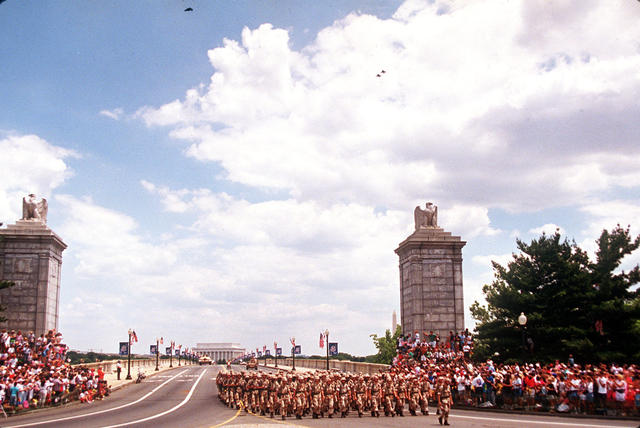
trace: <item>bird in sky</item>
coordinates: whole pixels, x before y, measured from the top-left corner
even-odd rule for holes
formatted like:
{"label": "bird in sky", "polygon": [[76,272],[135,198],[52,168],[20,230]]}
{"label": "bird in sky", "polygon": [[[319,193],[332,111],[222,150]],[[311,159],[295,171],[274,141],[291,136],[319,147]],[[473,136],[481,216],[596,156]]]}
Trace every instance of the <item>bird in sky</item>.
{"label": "bird in sky", "polygon": [[183,11],[188,12],[193,11],[193,8],[189,7],[187,8]]}
{"label": "bird in sky", "polygon": [[384,74],[387,72],[384,69],[382,70],[377,74],[376,73],[376,77],[381,77],[383,73]]}

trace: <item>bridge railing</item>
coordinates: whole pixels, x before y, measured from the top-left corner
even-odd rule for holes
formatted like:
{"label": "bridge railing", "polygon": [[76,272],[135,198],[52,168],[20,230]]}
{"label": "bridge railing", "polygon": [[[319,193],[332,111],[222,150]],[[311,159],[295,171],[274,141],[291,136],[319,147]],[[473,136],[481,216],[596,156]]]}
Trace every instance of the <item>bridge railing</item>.
{"label": "bridge railing", "polygon": [[[336,370],[355,373],[370,374],[375,374],[388,369],[389,365],[370,363],[335,360],[329,360],[329,366],[330,370]],[[296,358],[295,363],[296,367],[301,367],[320,370],[326,370],[327,365],[327,361],[323,359],[306,359]],[[293,366],[293,360],[289,356],[284,358],[278,358],[278,363],[287,366]],[[274,360],[270,359],[268,364],[273,364]]]}

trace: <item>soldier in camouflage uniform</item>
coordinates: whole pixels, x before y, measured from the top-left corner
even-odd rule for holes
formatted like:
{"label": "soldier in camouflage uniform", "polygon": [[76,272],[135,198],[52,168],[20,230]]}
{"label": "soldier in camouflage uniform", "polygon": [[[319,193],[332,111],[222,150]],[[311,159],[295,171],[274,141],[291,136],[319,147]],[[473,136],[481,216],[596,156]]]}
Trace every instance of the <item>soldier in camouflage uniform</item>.
{"label": "soldier in camouflage uniform", "polygon": [[339,397],[339,409],[341,413],[341,417],[343,418],[347,416],[349,411],[351,390],[345,376],[341,377],[341,382],[338,387]]}
{"label": "soldier in camouflage uniform", "polygon": [[382,386],[378,375],[374,375],[371,379],[369,385],[369,398],[370,402],[371,416],[375,417],[379,417],[380,415],[379,411],[382,404],[383,397],[382,392]]}
{"label": "soldier in camouflage uniform", "polygon": [[332,376],[328,375],[326,381],[324,385],[324,408],[326,411],[329,418],[332,418],[336,411],[335,407],[337,391],[336,384],[336,379],[337,375]]}
{"label": "soldier in camouflage uniform", "polygon": [[[323,387],[321,378],[316,375],[312,380],[310,394],[311,392],[311,401],[312,415],[313,419],[316,419],[323,414],[322,410],[323,404]],[[327,379],[323,374],[322,379]]]}
{"label": "soldier in camouflage uniform", "polygon": [[431,386],[428,378],[424,373],[421,377],[420,386],[421,397],[420,404],[420,408],[423,415],[429,415],[428,403],[431,391]]}
{"label": "soldier in camouflage uniform", "polygon": [[436,392],[440,414],[438,419],[440,424],[442,425],[444,420],[444,425],[449,425],[448,420],[451,402],[451,393],[450,380],[447,378],[442,378],[442,380],[439,380]]}
{"label": "soldier in camouflage uniform", "polygon": [[359,417],[362,417],[364,412],[367,400],[367,386],[362,375],[360,375],[354,383],[355,403],[357,412]]}
{"label": "soldier in camouflage uniform", "polygon": [[411,377],[409,383],[408,389],[409,409],[411,415],[416,416],[417,410],[422,400],[420,384],[420,379],[417,377]]}
{"label": "soldier in camouflage uniform", "polygon": [[383,386],[384,404],[384,408],[385,416],[395,416],[395,409],[396,395],[397,395],[394,383],[390,375],[386,374]]}
{"label": "soldier in camouflage uniform", "polygon": [[406,400],[408,396],[408,392],[407,383],[404,378],[400,377],[396,377],[396,414],[402,417],[404,416],[403,413]]}

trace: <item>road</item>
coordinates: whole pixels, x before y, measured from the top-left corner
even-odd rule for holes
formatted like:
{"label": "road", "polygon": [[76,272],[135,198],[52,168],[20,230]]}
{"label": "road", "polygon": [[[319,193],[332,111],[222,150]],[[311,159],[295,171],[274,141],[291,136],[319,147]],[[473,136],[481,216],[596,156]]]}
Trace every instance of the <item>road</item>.
{"label": "road", "polygon": [[[284,421],[259,416],[228,408],[220,403],[217,398],[215,378],[220,366],[188,366],[173,369],[151,377],[139,384],[133,384],[112,393],[108,399],[88,404],[75,404],[59,408],[40,410],[0,421],[1,427],[76,427],[80,428],[97,427],[216,427],[235,428],[283,425],[305,427],[402,427],[406,428],[440,426],[435,416],[410,416],[390,418],[378,418],[350,416],[344,419],[288,419]],[[453,410],[450,420],[453,427],[518,427],[596,428],[603,427],[637,427],[639,422],[590,419],[578,419],[530,415],[519,415]]]}

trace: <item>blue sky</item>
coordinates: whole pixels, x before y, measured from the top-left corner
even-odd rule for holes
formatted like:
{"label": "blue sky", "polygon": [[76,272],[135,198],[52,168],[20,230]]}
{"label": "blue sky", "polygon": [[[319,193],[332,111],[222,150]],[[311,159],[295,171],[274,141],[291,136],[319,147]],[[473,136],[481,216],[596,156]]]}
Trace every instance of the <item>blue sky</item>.
{"label": "blue sky", "polygon": [[129,327],[136,328],[144,350],[159,335],[190,346],[198,342],[235,341],[251,349],[296,335],[306,354],[318,353],[317,334],[328,327],[345,352],[362,355],[375,352],[369,335],[390,328],[392,310],[399,310],[397,257],[392,251],[412,230],[412,208],[431,199],[439,206],[441,226],[466,240],[463,265],[466,306],[481,297],[481,286],[492,279],[490,260],[507,261],[518,237],[526,241],[556,227],[588,250],[603,228],[639,223],[640,61],[640,5],[630,1],[405,1],[189,1],[31,2],[8,0],[0,5],[0,146],[0,220],[6,224],[19,219],[22,195],[34,192],[49,199],[49,226],[67,242],[62,273],[60,327],[72,348],[114,351]]}

